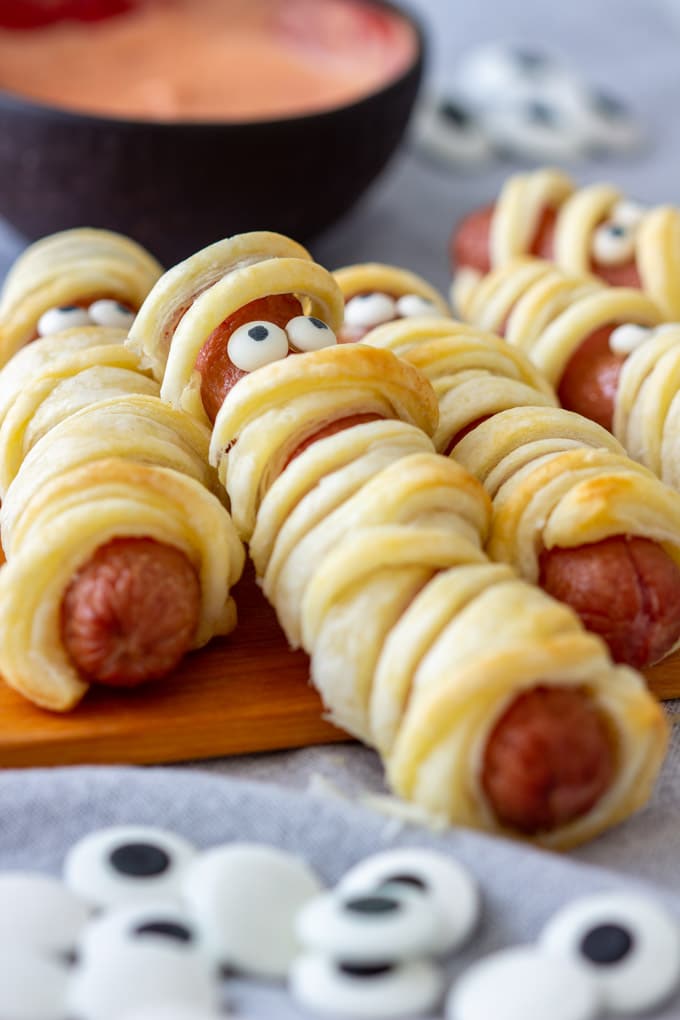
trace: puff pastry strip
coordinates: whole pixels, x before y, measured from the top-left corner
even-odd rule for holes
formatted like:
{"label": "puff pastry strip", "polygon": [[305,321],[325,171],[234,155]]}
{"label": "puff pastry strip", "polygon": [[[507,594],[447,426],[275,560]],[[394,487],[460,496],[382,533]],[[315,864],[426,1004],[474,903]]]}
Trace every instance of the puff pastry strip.
{"label": "puff pastry strip", "polygon": [[597,331],[628,323],[640,327],[630,352],[622,355],[611,412],[603,399],[603,414],[629,455],[644,464],[669,485],[680,489],[680,325],[663,324],[660,312],[642,293],[625,288],[611,288],[568,276],[545,262],[521,260],[487,276],[471,294],[464,310],[470,320],[489,329],[504,327],[507,342],[523,350],[556,386],[560,384],[572,358]]}
{"label": "puff pastry strip", "polygon": [[121,537],[144,537],[172,546],[184,554],[197,572],[200,586],[200,615],[192,646],[198,649],[216,634],[228,633],[236,623],[235,607],[229,591],[240,575],[244,551],[219,500],[196,480],[174,470],[113,458],[84,464],[47,481],[26,506],[12,529],[11,557],[0,572],[0,599],[4,609],[0,620],[0,674],[23,695],[43,707],[62,712],[73,707],[84,694],[88,686],[71,661],[62,641],[62,601],[75,574],[90,560],[96,550]]}
{"label": "puff pastry strip", "polygon": [[[253,542],[258,572],[291,640],[310,652],[313,676],[335,721],[381,749],[394,790],[455,822],[508,833],[490,808],[480,777],[485,744],[499,719],[518,694],[542,684],[586,690],[610,726],[617,749],[616,779],[597,805],[579,820],[535,836],[537,841],[556,848],[572,845],[617,822],[642,802],[658,767],[664,727],[658,708],[632,669],[613,667],[601,642],[583,631],[574,613],[517,579],[507,567],[490,565],[481,551],[489,519],[489,502],[480,486],[455,463],[427,452],[409,453],[416,435],[406,399],[399,398],[406,422],[367,422],[315,441],[286,464],[295,430],[269,427],[269,414],[317,392],[320,376],[325,377],[326,400],[317,406],[317,429],[328,421],[338,397],[340,417],[348,413],[346,375],[371,375],[387,390],[400,391],[411,375],[414,405],[422,398],[424,383],[393,355],[355,345],[331,348],[268,366],[239,381],[227,397],[214,427],[212,459],[227,458],[226,484],[236,515],[242,501],[255,511]],[[254,458],[247,430],[267,436],[266,454]],[[365,457],[377,457],[383,443],[389,444],[383,467]],[[489,605],[499,617],[498,626],[489,627]],[[354,410],[364,410],[361,394]],[[314,431],[310,416],[304,432]]]}
{"label": "puff pastry strip", "polygon": [[7,557],[12,556],[14,528],[28,505],[51,480],[79,467],[113,457],[172,469],[194,479],[221,499],[223,492],[215,473],[208,465],[209,430],[151,394],[135,393],[128,395],[124,394],[91,404],[66,417],[35,442],[19,464],[0,509],[3,548]]}
{"label": "puff pastry strip", "polygon": [[[0,426],[0,498],[4,498],[23,461],[35,444],[61,422],[80,410],[112,397],[130,394],[145,394],[159,398],[159,388],[156,382],[140,371],[137,356],[121,343],[110,343],[63,354],[34,375],[17,393],[16,398],[7,411]],[[39,340],[30,345],[37,347],[43,342]]]}
{"label": "puff pastry strip", "polygon": [[391,349],[421,370],[435,386],[442,412],[435,445],[461,462],[482,483],[493,500],[492,525],[487,549],[492,558],[511,564],[527,579],[535,584],[541,577],[540,561],[543,551],[587,546],[621,535],[657,542],[675,564],[680,564],[680,498],[642,466],[626,457],[622,447],[606,430],[580,416],[556,407],[550,392],[523,354],[475,327],[441,320],[425,319],[386,324],[371,332],[364,341],[367,345]]}
{"label": "puff pastry strip", "polygon": [[16,261],[10,270],[0,294],[0,366],[35,336],[38,319],[50,308],[90,301],[103,297],[113,298],[137,310],[163,270],[159,263],[137,243],[121,235],[105,230],[79,228],[54,234],[31,245]]}
{"label": "puff pastry strip", "polygon": [[[618,189],[609,185],[597,184],[577,189],[570,177],[557,170],[543,169],[511,177],[505,184],[493,209],[488,230],[488,261],[483,270],[500,267],[520,255],[533,254],[549,255],[566,272],[582,276],[594,271],[610,281],[636,283],[659,307],[667,318],[680,319],[680,209],[668,205],[644,209],[628,202]],[[480,274],[463,260],[453,283],[452,300],[457,311],[461,311],[469,290]],[[465,259],[465,248],[479,250],[484,244],[484,236],[472,236],[485,229],[482,225],[466,226],[464,222],[453,242],[460,259]],[[545,218],[547,212],[554,218],[554,228]],[[470,234],[469,242],[464,240],[463,230]]]}

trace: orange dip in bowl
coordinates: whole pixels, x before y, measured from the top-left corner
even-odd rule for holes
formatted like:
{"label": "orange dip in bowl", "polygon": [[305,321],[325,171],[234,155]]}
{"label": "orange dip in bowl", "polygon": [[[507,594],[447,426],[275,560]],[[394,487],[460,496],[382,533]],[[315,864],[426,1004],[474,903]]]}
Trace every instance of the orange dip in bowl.
{"label": "orange dip in bowl", "polygon": [[417,33],[407,19],[389,9],[360,0],[137,0],[130,10],[96,22],[65,20],[28,30],[0,28],[0,88],[28,99],[78,112],[121,118],[163,121],[241,121],[268,120],[312,113],[345,105],[381,89],[407,71],[418,57]]}

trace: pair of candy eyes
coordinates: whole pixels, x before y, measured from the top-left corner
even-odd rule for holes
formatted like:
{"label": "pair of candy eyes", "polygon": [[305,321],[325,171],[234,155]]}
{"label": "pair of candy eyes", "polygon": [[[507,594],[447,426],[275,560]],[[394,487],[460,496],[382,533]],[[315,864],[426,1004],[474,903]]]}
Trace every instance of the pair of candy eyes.
{"label": "pair of candy eyes", "polygon": [[112,299],[101,299],[92,303],[86,308],[75,305],[66,305],[48,309],[40,318],[37,325],[37,332],[40,337],[45,337],[66,329],[96,325],[105,327],[126,329],[130,327],[134,319],[134,313],[126,306]]}
{"label": "pair of candy eyes", "polygon": [[268,321],[252,321],[244,324],[235,330],[230,337],[227,346],[227,352],[232,365],[245,372],[251,372],[268,364],[286,358],[291,347],[298,352],[309,352],[331,346],[338,342],[335,334],[326,323],[314,316],[297,316],[289,321],[284,328]]}
{"label": "pair of candy eyes", "polygon": [[407,294],[397,298],[381,292],[373,292],[354,296],[348,301],[345,308],[345,324],[350,327],[368,329],[396,319],[436,314],[437,310],[432,301],[415,294]]}
{"label": "pair of candy eyes", "polygon": [[616,354],[626,356],[630,354],[640,346],[649,340],[668,332],[680,333],[680,323],[667,323],[657,327],[651,328],[632,323],[625,323],[616,327],[611,333],[608,341],[610,350]]}
{"label": "pair of candy eyes", "polygon": [[592,242],[592,255],[595,261],[602,265],[621,265],[631,261],[634,257],[637,232],[641,221],[646,211],[644,207],[634,202],[627,201],[618,203],[612,211],[610,219],[600,225],[594,232]]}

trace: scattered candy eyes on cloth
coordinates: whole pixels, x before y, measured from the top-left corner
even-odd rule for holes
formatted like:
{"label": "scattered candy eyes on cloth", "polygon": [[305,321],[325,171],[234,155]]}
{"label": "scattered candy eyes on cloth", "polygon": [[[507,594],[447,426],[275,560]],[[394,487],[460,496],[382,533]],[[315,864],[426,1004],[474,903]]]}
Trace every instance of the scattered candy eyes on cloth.
{"label": "scattered candy eyes on cloth", "polygon": [[294,927],[296,916],[303,906],[323,891],[319,879],[303,860],[275,848],[252,844],[232,844],[199,854],[186,872],[183,884],[183,895],[193,917],[202,930],[210,953],[225,968],[267,978],[284,978],[299,949]]}
{"label": "scattered candy eyes on cloth", "polygon": [[576,900],[555,915],[543,931],[538,944],[553,957],[566,959],[577,965],[595,982],[605,1007],[615,1013],[634,1014],[648,1010],[666,1000],[680,985],[680,929],[674,917],[659,904],[641,896],[625,893],[605,893]]}
{"label": "scattered candy eyes on cloth", "polygon": [[[233,973],[263,979],[287,979],[292,998],[310,1014],[354,1018],[411,1018],[442,1010],[447,976],[439,959],[458,950],[474,933],[481,914],[480,891],[469,871],[449,856],[422,849],[387,850],[360,861],[328,892],[304,860],[271,846],[232,843],[201,852],[172,832],[144,826],[123,826],[91,833],[72,847],[64,864],[64,882],[38,873],[0,872],[0,1018],[10,1020],[215,1020],[225,1016],[223,979]],[[638,893],[621,892],[592,895],[572,902],[553,915],[533,946],[508,947],[472,964],[457,977],[446,998],[446,1020],[594,1020],[610,1015],[642,1015],[667,1001],[680,987],[680,923],[661,903]]]}
{"label": "scattered candy eyes on cloth", "polygon": [[430,98],[423,102],[414,120],[413,139],[418,150],[450,165],[472,164],[490,160],[496,152],[539,160],[581,158],[597,153],[627,152],[639,148],[643,141],[643,133],[637,120],[621,99],[602,91],[584,78],[575,68],[549,54],[500,43],[492,43],[475,49],[462,58],[448,94]]}
{"label": "scattered candy eyes on cloth", "polygon": [[112,299],[100,299],[91,304],[87,309],[76,305],[67,305],[53,308],[46,311],[40,318],[37,325],[37,332],[41,338],[63,330],[83,326],[96,325],[115,328],[128,329],[134,320],[135,315],[128,307]]}
{"label": "scattered candy eyes on cloth", "polygon": [[68,887],[84,901],[94,907],[109,907],[127,902],[154,899],[172,899],[178,896],[183,871],[195,854],[195,848],[187,841],[173,833],[151,827],[137,826],[125,826],[101,830],[87,836],[72,847],[64,862],[64,878]]}

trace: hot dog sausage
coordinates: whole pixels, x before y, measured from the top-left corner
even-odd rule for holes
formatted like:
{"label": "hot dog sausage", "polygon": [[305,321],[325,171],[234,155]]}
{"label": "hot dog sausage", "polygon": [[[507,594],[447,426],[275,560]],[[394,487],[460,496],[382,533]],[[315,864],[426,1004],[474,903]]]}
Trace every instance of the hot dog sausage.
{"label": "hot dog sausage", "polygon": [[544,551],[541,557],[539,583],[550,594],[569,605],[578,613],[587,629],[599,634],[607,643],[615,661],[624,662],[637,668],[643,668],[662,658],[680,638],[680,569],[659,544],[644,538],[616,536],[591,545]]}
{"label": "hot dog sausage", "polygon": [[558,396],[563,407],[581,414],[612,432],[615,404],[621,370],[627,357],[612,352],[609,346],[609,338],[615,327],[613,324],[602,327],[585,339],[569,360],[559,385]]}
{"label": "hot dog sausage", "polygon": [[529,835],[549,831],[583,816],[592,808],[611,785],[615,769],[615,754],[605,721],[586,691],[575,688],[539,686],[522,694],[511,703],[495,726],[486,744],[482,773],[482,785],[494,813],[503,824]]}
{"label": "hot dog sausage", "polygon": [[[494,207],[487,206],[468,215],[454,230],[450,245],[450,255],[454,268],[468,267],[475,269],[484,274],[490,272],[490,236]],[[604,264],[593,259],[590,268],[592,273],[598,276],[611,286],[625,286],[639,289],[641,285],[640,275],[634,261],[616,265]],[[557,212],[554,208],[545,208],[536,233],[526,253],[549,260],[553,258],[553,242]]]}
{"label": "hot dog sausage", "polygon": [[70,584],[61,603],[61,624],[64,647],[76,667],[90,682],[131,687],[162,677],[172,670],[191,646],[199,619],[201,596],[198,574],[183,552],[175,547],[146,538],[118,538],[99,548]]}
{"label": "hot dog sausage", "polygon": [[[450,256],[454,267],[470,267],[484,274],[488,273],[492,269],[490,258],[490,242],[491,226],[495,206],[489,205],[473,212],[463,219],[453,232],[450,245]],[[542,214],[537,230],[527,253],[551,260],[553,253],[553,240],[557,213],[553,208],[546,208]]]}
{"label": "hot dog sausage", "polygon": [[373,421],[380,420],[380,415],[373,413],[365,413],[346,416],[330,423],[308,437],[302,442],[296,448],[286,461],[284,468],[289,464],[306,449],[318,440],[328,437],[353,426]]}
{"label": "hot dog sausage", "polygon": [[292,294],[270,296],[253,301],[239,309],[216,328],[201,347],[196,363],[196,368],[201,376],[201,397],[205,411],[213,424],[227,394],[237,381],[248,373],[233,365],[228,355],[227,346],[230,337],[235,330],[247,322],[266,321],[284,328],[291,319],[302,314],[302,305]]}

